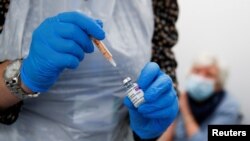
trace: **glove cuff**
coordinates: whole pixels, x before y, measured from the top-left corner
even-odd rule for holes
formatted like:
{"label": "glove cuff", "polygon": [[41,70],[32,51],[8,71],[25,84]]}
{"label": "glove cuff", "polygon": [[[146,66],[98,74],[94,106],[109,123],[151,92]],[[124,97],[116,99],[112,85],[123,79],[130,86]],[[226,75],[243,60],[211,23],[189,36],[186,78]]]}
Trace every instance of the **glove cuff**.
{"label": "glove cuff", "polygon": [[23,84],[27,87],[33,92],[44,92],[48,90],[48,86],[44,86],[47,84],[36,83],[38,82],[33,81],[26,76],[26,72],[23,64],[20,71],[20,77]]}
{"label": "glove cuff", "polygon": [[134,140],[137,141],[158,141],[156,140],[160,137],[157,137],[149,139],[143,139],[138,136],[135,132],[133,132]]}

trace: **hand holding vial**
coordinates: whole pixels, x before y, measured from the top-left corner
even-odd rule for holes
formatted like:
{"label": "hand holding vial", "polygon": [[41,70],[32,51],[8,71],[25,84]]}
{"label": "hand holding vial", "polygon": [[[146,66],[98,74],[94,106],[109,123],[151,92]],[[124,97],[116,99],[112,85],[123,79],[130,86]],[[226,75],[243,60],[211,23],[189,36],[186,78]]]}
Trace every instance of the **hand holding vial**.
{"label": "hand holding vial", "polygon": [[125,79],[124,81],[126,85],[123,85],[126,87],[130,85],[131,90],[127,91],[128,96],[125,98],[124,103],[128,108],[130,117],[130,124],[133,131],[143,139],[150,139],[158,137],[163,133],[168,126],[172,123],[176,116],[178,112],[178,100],[175,89],[174,89],[171,78],[160,70],[159,66],[155,63],[148,63],[141,72],[138,81],[138,86],[134,83],[132,83],[130,79]]}

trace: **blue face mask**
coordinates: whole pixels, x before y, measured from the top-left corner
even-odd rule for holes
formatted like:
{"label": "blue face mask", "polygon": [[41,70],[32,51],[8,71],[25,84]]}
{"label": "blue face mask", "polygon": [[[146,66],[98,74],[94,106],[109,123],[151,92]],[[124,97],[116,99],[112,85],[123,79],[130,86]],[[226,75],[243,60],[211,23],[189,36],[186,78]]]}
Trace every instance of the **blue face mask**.
{"label": "blue face mask", "polygon": [[213,80],[207,79],[201,76],[197,75],[190,75],[187,80],[187,82],[186,89],[191,98],[192,98],[197,101],[203,101],[210,97],[213,94],[215,81]]}

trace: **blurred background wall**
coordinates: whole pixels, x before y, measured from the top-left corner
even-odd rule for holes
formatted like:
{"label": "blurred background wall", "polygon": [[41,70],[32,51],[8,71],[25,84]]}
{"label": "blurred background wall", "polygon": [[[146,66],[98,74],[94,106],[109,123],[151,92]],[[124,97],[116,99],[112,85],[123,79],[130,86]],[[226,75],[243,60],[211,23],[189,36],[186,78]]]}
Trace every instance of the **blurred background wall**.
{"label": "blurred background wall", "polygon": [[194,56],[201,52],[208,51],[217,55],[222,59],[226,61],[230,69],[230,74],[227,85],[229,92],[234,95],[236,99],[240,102],[242,112],[244,115],[244,119],[243,123],[250,124],[250,0],[179,0],[180,10],[180,15],[178,23],[178,28],[180,35],[179,43],[177,45],[174,50],[179,64],[178,69],[178,78],[180,83],[180,87],[184,89],[184,81],[188,69]]}

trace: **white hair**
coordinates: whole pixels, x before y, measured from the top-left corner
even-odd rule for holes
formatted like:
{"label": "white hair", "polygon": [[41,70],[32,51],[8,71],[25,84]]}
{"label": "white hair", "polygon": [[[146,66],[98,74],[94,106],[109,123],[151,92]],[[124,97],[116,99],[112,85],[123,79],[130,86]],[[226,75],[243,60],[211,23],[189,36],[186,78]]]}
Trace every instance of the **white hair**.
{"label": "white hair", "polygon": [[228,67],[225,62],[222,62],[216,55],[207,53],[203,53],[201,54],[194,59],[193,62],[192,67],[197,66],[205,66],[216,65],[218,67],[219,71],[219,81],[222,86],[222,88],[225,84],[228,77],[229,71]]}

